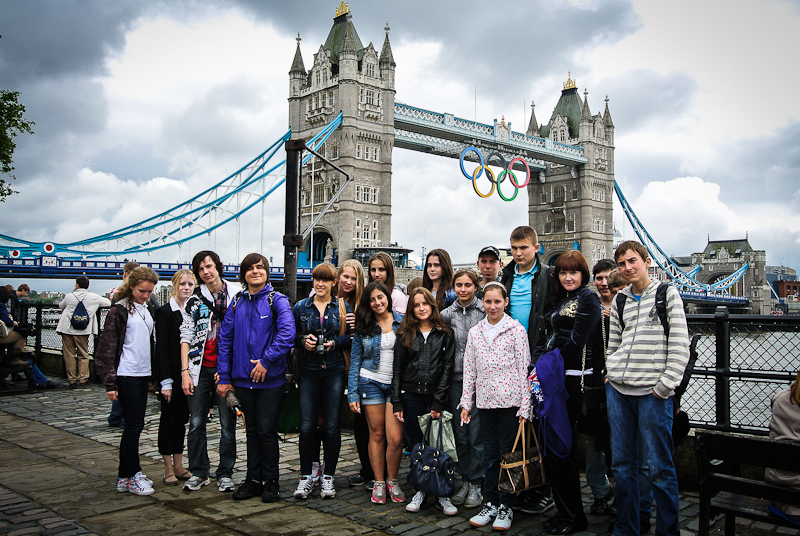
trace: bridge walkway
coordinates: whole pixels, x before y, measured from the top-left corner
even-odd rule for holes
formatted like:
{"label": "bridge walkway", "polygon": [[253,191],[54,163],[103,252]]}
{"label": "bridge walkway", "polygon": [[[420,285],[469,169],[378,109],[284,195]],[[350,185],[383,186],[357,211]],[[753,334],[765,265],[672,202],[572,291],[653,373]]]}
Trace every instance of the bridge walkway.
{"label": "bridge walkway", "polygon": [[[359,470],[352,434],[344,432],[336,499],[322,501],[317,492],[305,502],[291,497],[299,475],[297,434],[289,434],[281,445],[281,501],[265,505],[258,500],[232,501],[230,495],[219,493],[213,484],[193,493],[163,485],[161,460],[157,451],[158,401],[151,395],[141,445],[143,469],[155,482],[156,493],[148,497],[116,492],[117,448],[122,430],[108,426],[106,419],[109,407],[102,387],[95,385],[82,389],[60,388],[23,395],[0,397],[0,534],[209,534],[259,534],[370,535],[397,534],[443,536],[491,533],[491,527],[476,529],[467,521],[477,510],[465,510],[449,518],[431,506],[418,513],[407,513],[402,505],[373,505],[364,490],[347,486],[347,477]],[[696,535],[698,509],[696,492],[681,492],[682,536]],[[547,515],[515,514],[514,524],[508,534],[540,534]],[[238,484],[244,478],[246,457],[244,436],[239,428],[234,479]],[[581,536],[606,534],[609,521],[606,516],[589,516],[590,526]],[[211,465],[217,464],[218,423],[208,425]],[[591,495],[584,481],[584,501]],[[405,457],[401,475],[409,463]]]}

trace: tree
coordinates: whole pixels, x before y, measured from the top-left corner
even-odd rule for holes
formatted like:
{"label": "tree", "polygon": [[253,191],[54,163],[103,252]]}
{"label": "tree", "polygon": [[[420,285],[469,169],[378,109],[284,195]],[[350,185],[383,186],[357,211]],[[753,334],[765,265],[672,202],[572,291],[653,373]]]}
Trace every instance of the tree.
{"label": "tree", "polygon": [[[16,147],[14,138],[21,133],[33,134],[32,127],[35,122],[24,120],[25,107],[18,102],[19,91],[0,90],[0,136],[0,173],[9,175],[12,179],[16,179],[13,173],[13,154]],[[0,179],[0,202],[4,202],[6,197],[16,193],[4,179]]]}

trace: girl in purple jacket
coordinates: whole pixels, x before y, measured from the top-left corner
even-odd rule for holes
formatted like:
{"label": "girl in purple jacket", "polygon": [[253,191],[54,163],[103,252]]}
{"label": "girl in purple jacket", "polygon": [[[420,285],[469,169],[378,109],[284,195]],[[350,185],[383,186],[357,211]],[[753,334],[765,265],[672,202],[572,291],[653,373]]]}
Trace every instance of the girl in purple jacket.
{"label": "girl in purple jacket", "polygon": [[241,262],[239,280],[245,289],[228,308],[218,336],[218,359],[217,370],[219,377],[217,392],[224,399],[233,384],[247,424],[247,475],[245,481],[233,494],[233,500],[244,500],[260,495],[263,503],[279,500],[278,468],[279,456],[277,422],[284,395],[287,367],[286,357],[294,343],[295,325],[288,297],[275,291],[269,283],[269,265],[266,258],[256,253],[250,253]]}

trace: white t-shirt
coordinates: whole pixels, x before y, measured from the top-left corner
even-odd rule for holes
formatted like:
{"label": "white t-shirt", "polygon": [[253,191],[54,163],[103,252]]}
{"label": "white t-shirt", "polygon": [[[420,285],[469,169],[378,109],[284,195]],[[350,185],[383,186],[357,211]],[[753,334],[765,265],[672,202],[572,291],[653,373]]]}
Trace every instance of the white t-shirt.
{"label": "white t-shirt", "polygon": [[396,336],[394,330],[381,335],[379,368],[375,371],[362,368],[360,374],[362,377],[376,381],[382,384],[391,384],[393,373],[394,347]]}
{"label": "white t-shirt", "polygon": [[134,304],[134,313],[128,315],[125,338],[117,372],[117,376],[123,376],[142,377],[151,375],[151,351],[150,342],[154,324],[153,319],[145,305],[139,304]]}

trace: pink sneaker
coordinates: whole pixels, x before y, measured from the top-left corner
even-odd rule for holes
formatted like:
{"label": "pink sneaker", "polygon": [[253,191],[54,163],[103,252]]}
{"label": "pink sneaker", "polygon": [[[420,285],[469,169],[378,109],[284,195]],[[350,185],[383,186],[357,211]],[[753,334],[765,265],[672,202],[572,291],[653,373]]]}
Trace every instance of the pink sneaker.
{"label": "pink sneaker", "polygon": [[392,501],[396,503],[400,503],[405,502],[406,499],[404,493],[397,480],[395,479],[387,482],[388,491]]}

